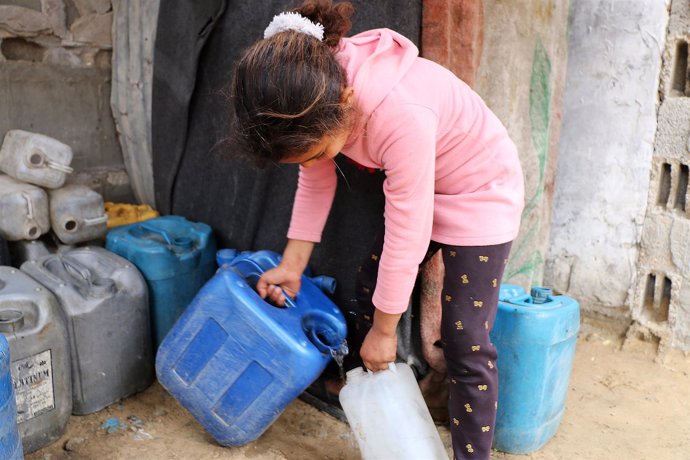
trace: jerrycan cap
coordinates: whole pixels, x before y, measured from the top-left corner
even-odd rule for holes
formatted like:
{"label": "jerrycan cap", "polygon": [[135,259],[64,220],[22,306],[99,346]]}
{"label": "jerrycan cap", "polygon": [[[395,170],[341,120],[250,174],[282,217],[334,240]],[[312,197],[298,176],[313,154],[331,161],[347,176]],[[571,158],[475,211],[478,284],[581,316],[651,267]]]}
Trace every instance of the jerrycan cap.
{"label": "jerrycan cap", "polygon": [[549,298],[553,293],[552,289],[544,287],[532,287],[530,293],[532,300],[533,304],[543,304],[549,301],[548,297]]}
{"label": "jerrycan cap", "polygon": [[216,256],[216,260],[219,267],[221,267],[226,264],[230,264],[238,255],[238,251],[236,249],[227,248],[221,249],[217,251]]}
{"label": "jerrycan cap", "polygon": [[24,234],[26,240],[35,240],[41,235],[39,227],[33,219],[31,219],[25,223]]}
{"label": "jerrycan cap", "polygon": [[5,332],[9,333],[18,331],[23,327],[24,323],[24,316],[23,312],[16,310],[9,309],[0,311],[0,332]]}
{"label": "jerrycan cap", "polygon": [[34,149],[25,159],[25,164],[30,168],[40,168],[44,166],[46,160],[45,155],[42,151],[38,149]]}

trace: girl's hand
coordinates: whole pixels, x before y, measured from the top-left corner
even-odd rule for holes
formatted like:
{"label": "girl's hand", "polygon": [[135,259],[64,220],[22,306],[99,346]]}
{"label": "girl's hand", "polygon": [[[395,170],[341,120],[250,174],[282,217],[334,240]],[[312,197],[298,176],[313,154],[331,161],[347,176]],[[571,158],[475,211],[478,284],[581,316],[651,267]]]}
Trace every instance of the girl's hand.
{"label": "girl's hand", "polygon": [[267,298],[278,306],[284,306],[286,300],[285,293],[294,299],[301,287],[301,276],[307,265],[314,246],[314,242],[290,239],[285,248],[281,262],[277,267],[267,271],[261,276],[256,286],[257,291],[262,298]]}
{"label": "girl's hand", "polygon": [[301,287],[301,276],[302,272],[299,270],[291,269],[281,264],[277,267],[266,271],[259,279],[256,286],[257,291],[262,298],[267,298],[278,306],[284,306],[286,300],[285,293],[294,299]]}
{"label": "girl's hand", "polygon": [[388,314],[377,309],[374,314],[374,321],[372,327],[365,338],[360,350],[360,355],[366,368],[374,372],[382,370],[388,369],[388,364],[395,361],[397,352],[397,327],[401,314]]}
{"label": "girl's hand", "polygon": [[390,363],[395,361],[397,348],[397,334],[393,333],[392,335],[382,333],[373,327],[367,334],[360,350],[360,355],[366,368],[374,372],[388,369]]}

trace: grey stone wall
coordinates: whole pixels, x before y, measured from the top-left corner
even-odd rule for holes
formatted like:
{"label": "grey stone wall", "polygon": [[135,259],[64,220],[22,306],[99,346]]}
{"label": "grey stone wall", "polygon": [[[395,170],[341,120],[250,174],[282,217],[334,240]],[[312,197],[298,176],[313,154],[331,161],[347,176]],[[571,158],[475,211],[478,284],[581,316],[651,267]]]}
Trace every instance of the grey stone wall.
{"label": "grey stone wall", "polygon": [[77,172],[69,180],[88,184],[103,194],[105,198],[117,201],[130,201],[132,196],[127,177],[123,172],[123,159],[110,107],[112,42],[111,33],[113,14],[110,0],[0,0],[0,82],[0,140],[9,129],[22,129],[51,136],[71,146],[74,152],[73,166]]}

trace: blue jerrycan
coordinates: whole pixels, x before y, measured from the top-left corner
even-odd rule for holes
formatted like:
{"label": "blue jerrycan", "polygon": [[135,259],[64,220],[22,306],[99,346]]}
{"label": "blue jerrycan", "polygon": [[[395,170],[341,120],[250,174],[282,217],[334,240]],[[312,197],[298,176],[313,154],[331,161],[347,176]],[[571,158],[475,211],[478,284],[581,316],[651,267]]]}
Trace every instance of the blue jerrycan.
{"label": "blue jerrycan", "polygon": [[557,431],[564,411],[580,320],[579,305],[573,298],[560,295],[552,295],[551,288],[533,287],[530,294],[519,294],[523,290],[517,286],[507,285],[501,287],[497,314],[491,338],[498,352],[499,390],[497,416],[493,447],[500,451],[516,454],[527,454],[542,448]]}
{"label": "blue jerrycan", "polygon": [[6,338],[0,334],[0,458],[10,460],[23,460],[23,452],[21,440],[18,429],[17,414],[15,396],[11,377],[10,364],[10,353],[9,344]]}
{"label": "blue jerrycan", "polygon": [[216,269],[215,255],[216,249],[211,227],[202,223],[193,223],[180,216],[166,216],[115,228],[109,231],[106,237],[106,248],[133,263],[143,275],[148,285],[154,345],[157,348],[169,330],[203,285],[214,273]]}
{"label": "blue jerrycan", "polygon": [[240,446],[255,440],[274,422],[287,406],[317,378],[344,343],[346,336],[345,320],[339,309],[308,277],[302,276],[301,289],[295,300],[289,299],[285,307],[274,306],[260,298],[253,287],[261,274],[279,264],[280,256],[274,252],[262,251],[241,254],[233,259],[219,256],[220,267],[214,277],[204,286],[161,344],[156,357],[156,369],[159,382],[213,437],[220,444],[226,446]]}

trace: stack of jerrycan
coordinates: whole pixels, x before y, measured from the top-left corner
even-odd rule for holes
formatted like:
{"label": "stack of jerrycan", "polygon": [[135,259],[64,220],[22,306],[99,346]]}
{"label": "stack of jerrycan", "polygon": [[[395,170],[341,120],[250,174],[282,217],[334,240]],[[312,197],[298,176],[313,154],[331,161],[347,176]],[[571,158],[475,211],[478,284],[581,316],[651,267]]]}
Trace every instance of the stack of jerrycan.
{"label": "stack of jerrycan", "polygon": [[156,370],[160,384],[223,446],[241,446],[258,438],[278,417],[288,405],[316,379],[334,356],[342,350],[346,335],[345,319],[339,309],[308,277],[302,276],[300,292],[294,300],[288,299],[284,308],[274,306],[261,299],[253,287],[262,273],[279,263],[280,255],[269,251],[243,253],[234,258],[227,250],[219,251],[219,268],[215,275],[201,290],[162,343],[156,358]]}
{"label": "stack of jerrycan", "polygon": [[95,412],[121,399],[145,389],[152,383],[154,377],[153,356],[147,289],[143,277],[131,263],[107,250],[97,247],[84,247],[71,249],[58,254],[51,254],[39,259],[25,262],[21,269],[51,291],[57,298],[67,319],[71,350],[71,355],[73,414],[83,415]]}
{"label": "stack of jerrycan", "polygon": [[8,240],[34,240],[51,229],[63,244],[73,244],[101,238],[105,235],[107,221],[102,196],[84,185],[65,185],[66,178],[73,170],[69,165],[73,157],[72,148],[54,139],[43,135],[20,130],[10,130],[6,135],[0,151],[0,170],[9,175],[0,178],[0,206],[3,216],[9,216],[0,225],[0,233],[5,233]]}
{"label": "stack of jerrycan", "polygon": [[69,346],[66,319],[54,295],[26,274],[12,267],[0,267],[0,332],[8,339],[11,359],[11,374],[15,392],[18,427],[25,453],[33,452],[57,440],[63,433],[72,410],[72,399]]}
{"label": "stack of jerrycan", "polygon": [[0,150],[0,170],[9,176],[0,176],[0,212],[4,218],[0,220],[0,232],[8,241],[25,240],[33,240],[50,230],[48,194],[42,188],[60,188],[64,183],[67,175],[73,171],[69,165],[73,157],[72,148],[47,136],[20,130],[10,130],[6,134]]}
{"label": "stack of jerrycan", "polygon": [[215,254],[216,248],[211,229],[207,224],[191,222],[180,216],[165,216],[142,222],[115,228],[109,231],[106,238],[106,248],[128,260],[140,270],[148,285],[154,343],[156,349],[177,319],[207,280],[212,276],[216,269]]}
{"label": "stack of jerrycan", "polygon": [[138,205],[122,203],[105,202],[105,210],[108,217],[107,226],[108,229],[124,225],[126,225],[159,217],[159,213],[149,205],[144,204]]}
{"label": "stack of jerrycan", "polygon": [[10,460],[23,460],[23,450],[17,424],[17,418],[16,401],[12,381],[10,369],[11,363],[9,344],[4,336],[0,334],[0,458]]}
{"label": "stack of jerrycan", "polygon": [[491,336],[498,353],[499,387],[498,408],[494,441],[494,448],[500,451],[517,454],[525,454],[533,452],[544,446],[556,432],[563,416],[579,327],[579,304],[572,298],[560,295],[553,295],[550,288],[534,287],[528,295],[520,286],[505,284],[501,286],[497,315]]}

